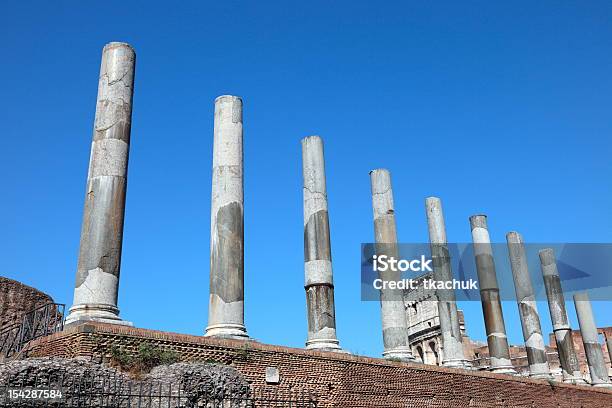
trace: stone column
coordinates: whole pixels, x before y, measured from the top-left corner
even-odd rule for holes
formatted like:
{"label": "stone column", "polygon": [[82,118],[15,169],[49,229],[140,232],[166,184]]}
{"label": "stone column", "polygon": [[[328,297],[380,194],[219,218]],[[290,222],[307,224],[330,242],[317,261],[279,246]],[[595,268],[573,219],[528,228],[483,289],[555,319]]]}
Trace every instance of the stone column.
{"label": "stone column", "polygon": [[[442,289],[435,292],[438,298],[438,308],[443,350],[442,365],[448,367],[468,368],[472,367],[464,355],[460,326],[457,308],[455,291]],[[428,197],[425,202],[431,251],[434,269],[433,276],[435,281],[449,281],[453,279],[447,241],[446,232],[441,200],[436,197]]]}
{"label": "stone column", "polygon": [[552,249],[548,248],[539,251],[539,255],[551,318],[563,377],[563,382],[572,383],[584,384],[580,371],[579,363],[573,343],[571,327],[570,327],[566,310],[564,297],[556,264],[554,253]]}
{"label": "stone column", "polygon": [[[389,171],[385,169],[377,169],[370,172],[376,247],[376,256],[384,255],[398,259],[399,257],[391,180]],[[410,348],[406,313],[404,307],[402,290],[381,289],[380,294],[384,347],[383,357],[391,359],[399,359],[407,361],[415,361]],[[380,279],[391,281],[396,281],[400,279],[400,272],[387,270],[386,272],[379,272]]]}
{"label": "stone column", "polygon": [[209,317],[205,335],[210,336],[246,338],[247,334],[244,324],[244,291],[243,174],[243,137],[242,100],[238,96],[224,95],[215,99],[211,217]]}
{"label": "stone column", "polygon": [[522,236],[517,232],[511,231],[506,236],[510,260],[519,311],[529,367],[529,377],[536,378],[548,379],[552,378],[546,353],[545,345],[541,327],[540,319],[535,298],[535,294],[530,277],[524,243]]}
{"label": "stone column", "polygon": [[582,292],[574,294],[574,301],[577,314],[586,357],[589,369],[591,380],[591,385],[598,387],[612,388],[608,375],[608,371],[605,362],[601,345],[598,338],[598,333],[590,301],[587,293]]}
{"label": "stone column", "polygon": [[611,337],[606,334],[605,333],[606,344],[609,357],[610,365],[610,367],[608,367],[608,371],[610,379],[612,380],[612,337]]}
{"label": "stone column", "polygon": [[117,305],[126,194],[128,159],[131,125],[133,88],[135,68],[135,53],[132,47],[125,43],[111,42],[103,48],[99,80],[95,119],[88,174],[73,305],[66,320],[66,324],[74,324],[81,321],[98,321],[128,325],[132,323],[120,320]]}
{"label": "stone column", "polygon": [[323,145],[322,139],[318,136],[312,136],[302,139],[304,222],[304,243],[305,285],[307,305],[308,329],[307,349],[313,349],[337,351],[340,349],[336,334],[334,294],[330,239]]}
{"label": "stone column", "polygon": [[516,374],[511,362],[501,303],[492,250],[488,229],[486,215],[475,215],[470,217],[470,222],[478,277],[480,288],[480,292],[490,357],[490,371],[497,373]]}

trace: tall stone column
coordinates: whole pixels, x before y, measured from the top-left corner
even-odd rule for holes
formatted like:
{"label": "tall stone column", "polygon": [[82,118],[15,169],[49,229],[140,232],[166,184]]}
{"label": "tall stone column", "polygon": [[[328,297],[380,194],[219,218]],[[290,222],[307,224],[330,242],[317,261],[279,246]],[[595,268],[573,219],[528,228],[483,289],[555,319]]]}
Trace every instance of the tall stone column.
{"label": "tall stone column", "polygon": [[[436,291],[438,299],[438,309],[443,349],[443,356],[442,365],[448,367],[468,368],[472,367],[464,355],[460,326],[456,302],[456,296],[454,290],[441,289]],[[436,197],[428,197],[425,202],[431,251],[434,269],[433,275],[435,281],[449,281],[453,279],[447,241],[446,232],[441,200]]]}
{"label": "tall stone column", "polygon": [[608,371],[605,362],[601,345],[598,338],[598,333],[590,301],[587,293],[582,292],[574,294],[574,301],[577,314],[586,357],[589,369],[591,380],[591,385],[598,387],[612,388],[608,375]]}
{"label": "tall stone column", "polygon": [[[376,247],[376,256],[385,255],[399,260],[399,253],[397,243],[397,236],[391,180],[389,171],[385,169],[377,169],[370,172]],[[384,348],[383,357],[391,359],[399,359],[407,361],[414,361],[409,342],[407,319],[403,301],[403,295],[401,290],[392,290],[383,288],[380,293]],[[387,281],[396,281],[400,279],[401,275],[399,271],[391,271],[389,267],[385,272],[379,272],[380,279]]]}
{"label": "tall stone column", "polygon": [[311,136],[302,139],[304,222],[304,251],[305,273],[305,286],[307,305],[308,329],[307,349],[313,349],[337,351],[340,349],[336,334],[334,295],[330,235],[327,199],[323,141],[319,136]]}
{"label": "tall stone column", "polygon": [[215,99],[211,217],[209,317],[205,335],[210,336],[246,338],[247,334],[244,324],[244,267],[243,164],[243,139],[242,102],[241,97],[225,95]]}
{"label": "tall stone column", "polygon": [[579,384],[584,384],[585,382],[581,375],[579,364],[575,349],[573,344],[572,333],[566,310],[564,297],[556,264],[554,253],[552,249],[548,248],[539,251],[539,255],[551,318],[563,377],[563,382]]}
{"label": "tall stone column", "polygon": [[529,376],[533,378],[550,379],[551,375],[542,332],[539,314],[537,308],[534,291],[530,277],[524,243],[522,236],[517,232],[511,231],[506,236],[510,260],[519,311],[529,367]]}
{"label": "tall stone column", "polygon": [[128,159],[131,127],[132,103],[135,66],[135,53],[132,47],[125,43],[111,42],[103,48],[99,80],[95,119],[88,174],[73,305],[66,320],[67,325],[83,321],[98,321],[128,325],[132,324],[120,319],[117,305],[122,246],[127,180]]}
{"label": "tall stone column", "polygon": [[516,374],[511,362],[500,297],[492,249],[487,224],[487,215],[475,215],[470,217],[470,221],[477,271],[480,287],[480,292],[490,357],[490,371],[497,373]]}

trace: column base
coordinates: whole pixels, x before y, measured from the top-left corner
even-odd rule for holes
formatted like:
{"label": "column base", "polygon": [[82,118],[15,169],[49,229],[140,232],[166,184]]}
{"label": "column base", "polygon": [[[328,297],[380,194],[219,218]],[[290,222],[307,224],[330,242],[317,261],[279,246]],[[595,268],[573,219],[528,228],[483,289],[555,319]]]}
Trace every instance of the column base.
{"label": "column base", "polygon": [[245,326],[240,324],[218,324],[214,325],[210,325],[206,327],[204,336],[208,337],[229,338],[232,339],[242,339],[244,340],[249,339]]}
{"label": "column base", "polygon": [[342,353],[350,354],[349,352],[342,349],[339,345],[339,341],[334,339],[313,339],[306,342],[306,350],[322,351]]}
{"label": "column base", "polygon": [[553,375],[549,373],[538,373],[536,374],[529,374],[528,378],[540,380],[554,381],[555,379]]}
{"label": "column base", "polygon": [[496,374],[516,375],[518,375],[518,374],[515,369],[511,366],[504,366],[506,367],[501,367],[489,368],[489,371]]}
{"label": "column base", "polygon": [[411,351],[410,347],[398,347],[391,349],[385,350],[382,355],[385,359],[390,360],[396,360],[406,362],[415,362],[416,360]]}
{"label": "column base", "polygon": [[467,360],[463,359],[456,359],[451,360],[443,360],[442,365],[444,367],[450,368],[454,368],[470,370],[474,370],[474,368],[472,364]]}
{"label": "column base", "polygon": [[584,378],[574,377],[566,377],[568,378],[563,378],[562,382],[566,384],[583,385],[589,385],[586,380],[582,379]]}
{"label": "column base", "polygon": [[116,306],[105,304],[81,304],[79,305],[74,305],[69,309],[69,313],[65,320],[64,327],[71,326],[90,321],[122,325],[133,327],[134,323],[123,320],[119,317],[119,310]]}

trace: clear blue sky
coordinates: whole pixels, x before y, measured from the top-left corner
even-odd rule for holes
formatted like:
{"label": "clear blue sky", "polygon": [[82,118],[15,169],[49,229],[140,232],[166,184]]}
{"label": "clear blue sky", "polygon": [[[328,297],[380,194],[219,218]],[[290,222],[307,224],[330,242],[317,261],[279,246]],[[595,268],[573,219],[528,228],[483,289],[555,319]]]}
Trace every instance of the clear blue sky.
{"label": "clear blue sky", "polygon": [[[506,231],[519,230],[530,242],[611,242],[612,225],[611,156],[612,141],[612,3],[607,1],[577,2],[364,2],[355,0],[331,2],[141,2],[4,2],[0,8],[0,75],[2,82],[0,109],[1,171],[3,178],[0,273],[49,292],[58,302],[71,304],[101,51],[109,41],[129,41],[137,51],[137,65],[124,244],[119,305],[122,317],[143,327],[201,335],[207,320],[213,101],[220,94],[237,94],[244,98],[246,324],[250,335],[264,342],[302,347],[306,337],[304,286],[300,138],[314,133],[324,137],[336,291],[338,335],[342,346],[354,352],[378,356],[382,350],[379,303],[360,301],[360,243],[373,241],[373,231],[368,170],[382,166],[392,170],[400,241],[421,242],[428,240],[423,199],[431,194],[443,198],[449,241],[470,242],[469,215],[487,213],[493,241],[504,242]],[[472,338],[485,338],[479,302],[462,304]],[[510,341],[523,342],[515,302],[506,302],[505,311]],[[595,308],[599,325],[612,325],[610,303],[598,302]],[[548,311],[541,305],[544,329],[550,331]]]}

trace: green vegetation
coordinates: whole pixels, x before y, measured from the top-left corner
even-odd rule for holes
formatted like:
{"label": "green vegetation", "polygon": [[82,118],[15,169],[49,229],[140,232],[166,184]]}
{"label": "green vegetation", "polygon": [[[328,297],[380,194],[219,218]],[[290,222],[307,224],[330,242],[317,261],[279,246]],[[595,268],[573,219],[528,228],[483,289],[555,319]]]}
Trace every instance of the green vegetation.
{"label": "green vegetation", "polygon": [[241,361],[245,362],[249,360],[249,358],[250,348],[248,344],[246,344],[243,346],[236,352],[235,357],[237,361]]}
{"label": "green vegetation", "polygon": [[154,347],[146,343],[141,345],[135,355],[117,346],[112,346],[110,350],[111,365],[117,367],[122,371],[127,372],[135,376],[150,372],[152,368],[161,365],[168,365],[180,361],[180,355],[176,352]]}

